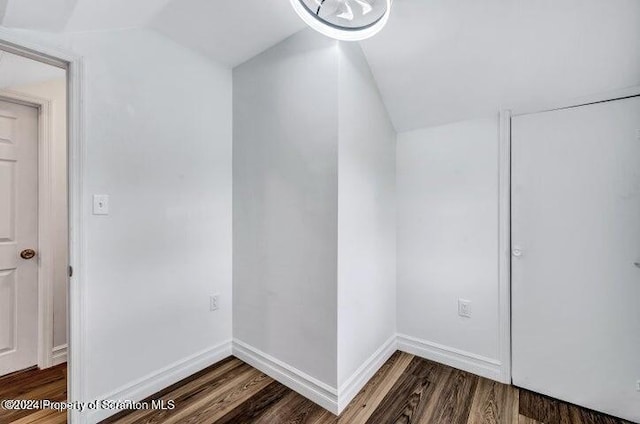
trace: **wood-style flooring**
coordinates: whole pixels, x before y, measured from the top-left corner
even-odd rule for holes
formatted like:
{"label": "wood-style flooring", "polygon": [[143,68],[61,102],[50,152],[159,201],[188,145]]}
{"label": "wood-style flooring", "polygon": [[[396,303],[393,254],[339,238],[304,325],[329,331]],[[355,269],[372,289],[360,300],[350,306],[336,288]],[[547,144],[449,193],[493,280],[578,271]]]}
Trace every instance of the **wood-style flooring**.
{"label": "wood-style flooring", "polygon": [[104,423],[132,424],[138,423],[295,424],[493,424],[622,424],[624,421],[486,379],[404,353],[396,352],[368,383],[339,417],[335,416],[236,358],[231,357],[149,398],[176,401],[176,408],[171,411],[146,411],[124,412],[108,419]]}
{"label": "wood-style flooring", "polygon": [[[310,401],[236,358],[230,357],[152,396],[148,400],[175,401],[175,410],[161,410],[124,411],[102,422],[124,424],[142,423],[219,424],[389,424],[394,423],[415,424],[630,424],[625,421],[473,375],[450,367],[415,357],[406,353],[396,352],[367,384],[338,418]],[[63,399],[66,395],[63,381],[66,368],[59,367],[43,371],[38,383],[30,373],[24,384],[14,375],[7,381],[0,379],[0,398],[18,398]],[[0,423],[63,423],[66,415],[37,410],[33,415],[15,412],[0,411]]]}
{"label": "wood-style flooring", "polygon": [[[49,400],[57,402],[65,401],[67,397],[67,367],[66,363],[45,370],[31,369],[11,374],[0,378],[0,401],[8,399],[15,400],[27,399],[32,400]],[[59,424],[66,423],[67,413],[50,410],[5,410],[0,407],[0,424],[14,423],[19,424],[35,423]]]}

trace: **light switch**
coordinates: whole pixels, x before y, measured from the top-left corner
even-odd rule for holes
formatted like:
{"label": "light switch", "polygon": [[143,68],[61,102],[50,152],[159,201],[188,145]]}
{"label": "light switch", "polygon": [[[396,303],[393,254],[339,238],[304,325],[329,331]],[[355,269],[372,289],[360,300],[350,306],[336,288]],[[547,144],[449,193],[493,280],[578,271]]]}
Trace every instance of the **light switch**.
{"label": "light switch", "polygon": [[109,195],[93,195],[93,215],[109,215]]}

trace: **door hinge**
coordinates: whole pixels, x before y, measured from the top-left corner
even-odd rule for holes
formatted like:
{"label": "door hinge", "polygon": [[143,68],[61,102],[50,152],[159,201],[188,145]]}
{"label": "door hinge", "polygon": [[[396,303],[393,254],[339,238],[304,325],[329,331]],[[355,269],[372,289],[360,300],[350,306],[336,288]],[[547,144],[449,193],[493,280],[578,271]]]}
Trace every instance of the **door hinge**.
{"label": "door hinge", "polygon": [[73,268],[74,267],[70,266],[68,268],[68,276],[71,277],[73,276]]}

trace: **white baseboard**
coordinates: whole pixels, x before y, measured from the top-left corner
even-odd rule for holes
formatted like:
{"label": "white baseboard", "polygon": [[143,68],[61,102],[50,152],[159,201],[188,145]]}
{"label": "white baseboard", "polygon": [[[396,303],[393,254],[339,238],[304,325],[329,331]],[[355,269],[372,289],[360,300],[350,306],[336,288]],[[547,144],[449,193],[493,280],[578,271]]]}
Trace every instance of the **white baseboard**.
{"label": "white baseboard", "polygon": [[[112,392],[99,397],[99,400],[123,400],[140,401],[155,393],[164,389],[177,382],[198,372],[207,367],[216,363],[232,355],[231,340],[210,348],[178,361],[164,368],[132,382]],[[87,423],[96,423],[113,415],[119,412],[119,410],[94,410],[87,413]]]}
{"label": "white baseboard", "polygon": [[[497,381],[501,379],[501,362],[496,360],[406,335],[399,334],[391,337],[362,365],[358,368],[350,378],[341,385],[339,390],[237,339],[219,345],[186,358],[124,386],[98,399],[105,400],[126,400],[139,401],[233,354],[238,358],[321,406],[337,416],[353,399],[396,350],[408,353]],[[97,410],[88,412],[87,423],[96,423],[118,412],[118,410]],[[61,346],[54,349],[54,361],[57,355],[66,357],[66,346]]]}
{"label": "white baseboard", "polygon": [[398,334],[397,339],[397,344],[398,350],[440,363],[487,378],[498,381],[502,380],[502,366],[501,361],[485,357],[461,350],[405,335]]}
{"label": "white baseboard", "polygon": [[234,339],[233,344],[233,355],[276,380],[326,409],[334,414],[338,415],[338,397],[336,388],[330,386],[287,364],[239,340]]}
{"label": "white baseboard", "polygon": [[52,358],[51,365],[54,366],[67,362],[67,352],[68,346],[69,345],[65,344],[63,345],[57,346],[53,348],[51,358]]}
{"label": "white baseboard", "polygon": [[342,384],[338,391],[339,395],[338,400],[338,413],[341,413],[366,384],[397,350],[397,336],[393,335],[356,370],[353,375]]}

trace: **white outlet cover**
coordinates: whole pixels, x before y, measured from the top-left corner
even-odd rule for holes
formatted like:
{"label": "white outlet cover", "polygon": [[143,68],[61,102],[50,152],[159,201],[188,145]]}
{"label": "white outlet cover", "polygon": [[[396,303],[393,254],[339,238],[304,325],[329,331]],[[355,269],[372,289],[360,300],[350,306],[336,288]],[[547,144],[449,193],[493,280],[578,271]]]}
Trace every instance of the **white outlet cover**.
{"label": "white outlet cover", "polygon": [[213,311],[211,312],[218,310],[220,306],[219,301],[220,303],[220,296],[216,294],[217,295],[214,295],[210,296],[210,311]]}
{"label": "white outlet cover", "polygon": [[109,215],[109,196],[104,194],[97,194],[93,196],[93,215]]}
{"label": "white outlet cover", "polygon": [[471,301],[463,299],[458,299],[458,315],[462,317],[469,318],[471,317]]}

